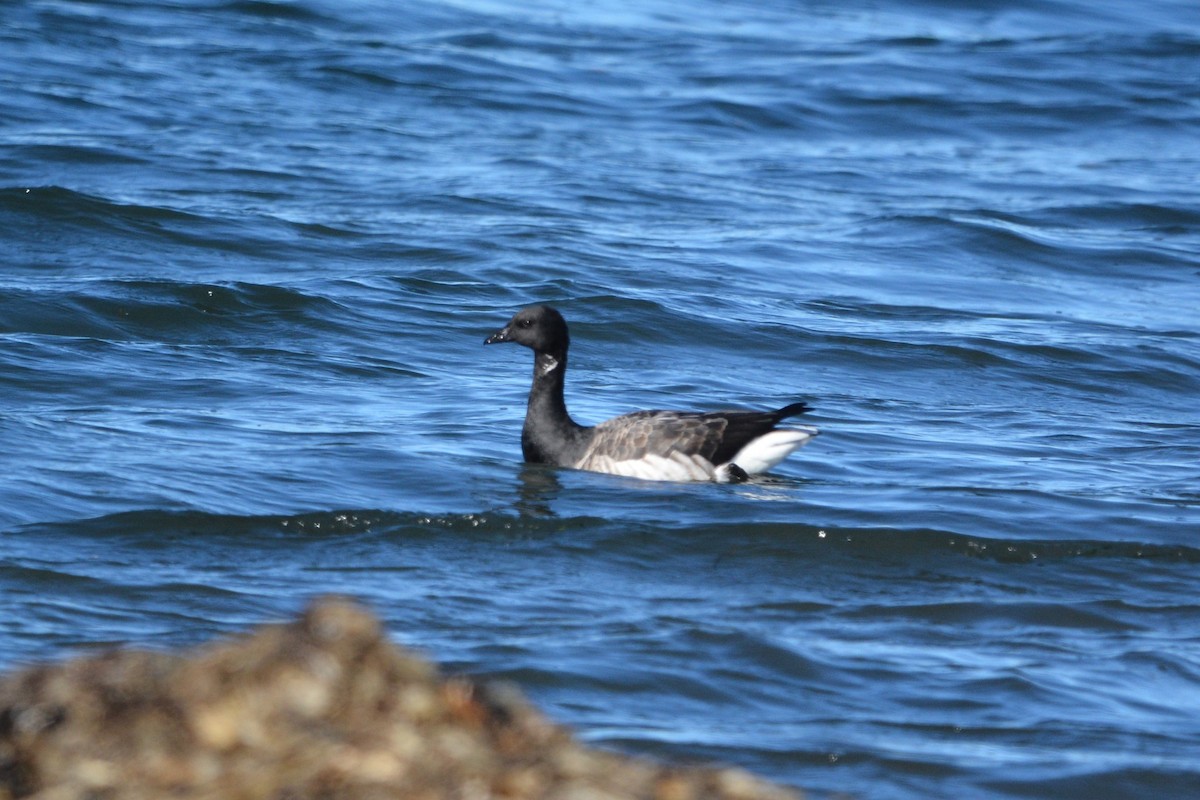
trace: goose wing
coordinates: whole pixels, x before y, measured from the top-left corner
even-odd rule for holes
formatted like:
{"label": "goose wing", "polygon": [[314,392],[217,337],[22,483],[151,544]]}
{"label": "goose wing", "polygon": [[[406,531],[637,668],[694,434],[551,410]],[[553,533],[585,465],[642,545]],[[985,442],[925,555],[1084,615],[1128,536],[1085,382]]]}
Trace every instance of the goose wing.
{"label": "goose wing", "polygon": [[721,416],[681,412],[653,410],[633,412],[606,421],[596,426],[586,457],[604,457],[622,461],[642,458],[648,455],[666,455],[674,451],[700,455],[711,460],[719,447],[727,423]]}
{"label": "goose wing", "polygon": [[[575,467],[582,469],[658,480],[729,480],[729,473],[719,470],[755,440],[766,441],[780,421],[808,410],[804,403],[796,403],[775,411],[761,412],[739,411],[699,413],[655,410],[634,412],[603,422],[592,429],[588,445]],[[769,442],[768,453],[754,453],[754,467],[768,468],[814,434],[814,429],[789,437],[784,430],[773,435],[787,441]]]}
{"label": "goose wing", "polygon": [[639,411],[611,419],[595,427],[588,447],[577,464],[577,468],[643,478],[666,480],[712,480],[714,475],[714,456],[721,444],[722,436],[727,424],[721,416],[668,411]]}

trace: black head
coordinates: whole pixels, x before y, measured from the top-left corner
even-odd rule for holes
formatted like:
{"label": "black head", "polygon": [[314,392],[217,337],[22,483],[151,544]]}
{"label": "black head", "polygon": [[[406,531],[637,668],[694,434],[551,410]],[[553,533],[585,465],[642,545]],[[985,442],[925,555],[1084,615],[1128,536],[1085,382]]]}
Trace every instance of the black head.
{"label": "black head", "polygon": [[560,354],[565,353],[569,344],[568,326],[561,314],[554,308],[543,305],[536,305],[519,310],[505,327],[486,339],[484,344],[514,342],[523,345],[541,353]]}

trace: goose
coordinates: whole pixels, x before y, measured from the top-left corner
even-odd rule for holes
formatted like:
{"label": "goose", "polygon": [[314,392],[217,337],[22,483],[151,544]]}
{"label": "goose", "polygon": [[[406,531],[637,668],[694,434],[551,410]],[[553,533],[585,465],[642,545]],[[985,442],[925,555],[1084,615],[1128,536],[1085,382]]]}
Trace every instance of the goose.
{"label": "goose", "polygon": [[776,427],[782,421],[810,410],[805,402],[796,402],[773,411],[737,411],[695,412],[656,410],[634,411],[589,427],[578,424],[569,416],[563,396],[569,341],[568,325],[560,312],[548,305],[535,305],[519,310],[503,328],[485,339],[484,344],[517,343],[534,351],[533,377],[521,439],[524,461],[650,480],[744,482],[750,475],[766,472],[819,433],[812,426]]}

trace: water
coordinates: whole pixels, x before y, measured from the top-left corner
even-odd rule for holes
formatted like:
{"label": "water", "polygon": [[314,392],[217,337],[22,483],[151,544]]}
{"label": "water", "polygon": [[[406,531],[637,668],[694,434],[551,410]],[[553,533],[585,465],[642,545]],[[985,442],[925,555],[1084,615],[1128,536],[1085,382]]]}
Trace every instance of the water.
{"label": "water", "polygon": [[[0,482],[0,664],[10,667],[102,645],[180,646],[296,612],[313,595],[348,592],[374,606],[396,638],[453,670],[510,679],[590,742],[635,753],[738,764],[821,797],[1152,798],[1200,795],[1200,311],[1200,13],[1192,2],[1030,3],[623,3],[24,2],[0,11],[0,436],[6,468]],[[587,423],[636,408],[770,407],[806,398],[824,435],[765,479],[745,486],[665,485],[521,466],[518,442],[529,353],[480,345],[518,306],[553,301],[574,324],[568,404]]]}

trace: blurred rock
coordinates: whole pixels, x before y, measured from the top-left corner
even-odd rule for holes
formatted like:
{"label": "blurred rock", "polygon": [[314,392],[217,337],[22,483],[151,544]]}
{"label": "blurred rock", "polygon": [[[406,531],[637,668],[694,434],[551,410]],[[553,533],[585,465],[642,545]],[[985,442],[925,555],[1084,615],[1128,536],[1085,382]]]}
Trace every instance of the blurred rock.
{"label": "blurred rock", "polygon": [[111,800],[131,798],[220,798],[226,800],[357,798],[553,800],[695,800],[701,798],[797,800],[797,792],[765,783],[739,770],[669,766],[584,747],[529,706],[514,689],[463,679],[442,679],[430,665],[389,643],[378,622],[358,605],[329,599],[312,606],[299,620],[179,655],[124,650],[31,669],[0,679],[0,799],[35,797],[39,800]]}

